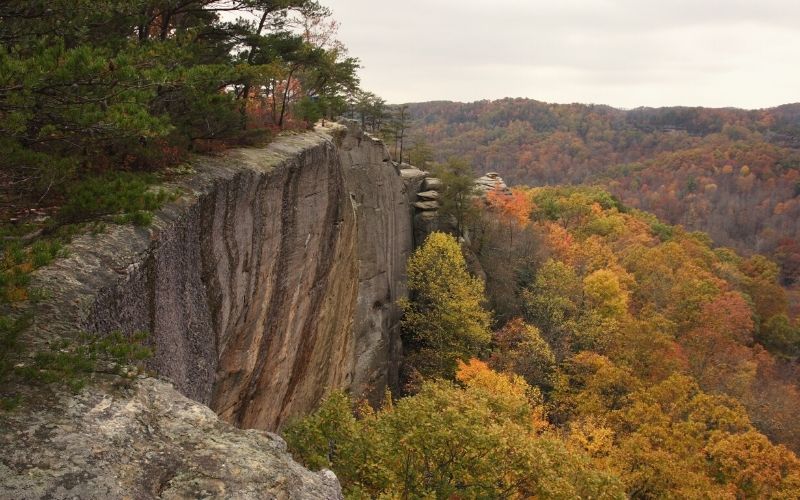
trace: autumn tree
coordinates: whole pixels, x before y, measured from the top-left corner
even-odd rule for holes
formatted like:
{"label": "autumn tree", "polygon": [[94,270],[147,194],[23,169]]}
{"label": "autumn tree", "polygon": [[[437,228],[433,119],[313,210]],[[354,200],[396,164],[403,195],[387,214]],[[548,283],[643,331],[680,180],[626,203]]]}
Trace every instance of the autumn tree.
{"label": "autumn tree", "polygon": [[493,334],[493,350],[489,362],[493,369],[504,372],[514,373],[523,377],[530,386],[541,388],[544,392],[549,390],[553,387],[556,365],[556,359],[551,349],[536,327],[527,324],[520,318],[515,318],[508,322],[504,327]]}
{"label": "autumn tree", "polygon": [[464,360],[478,355],[484,351],[491,339],[489,331],[490,314],[482,307],[484,287],[483,282],[468,273],[465,260],[458,242],[448,234],[433,232],[409,259],[407,268],[410,299],[399,302],[404,311],[402,325],[407,339],[414,353],[410,358],[413,366],[424,375],[452,378],[457,360]]}
{"label": "autumn tree", "polygon": [[510,193],[503,192],[498,186],[486,193],[486,203],[490,211],[496,213],[500,222],[508,228],[509,244],[513,246],[514,234],[515,230],[522,229],[526,227],[530,221],[530,216],[534,207],[530,196],[526,193],[519,189],[512,189]]}
{"label": "autumn tree", "polygon": [[359,498],[395,497],[402,498],[509,498],[535,497],[556,498],[622,498],[622,486],[612,472],[594,467],[584,454],[568,449],[541,419],[542,409],[531,395],[531,389],[520,377],[495,373],[480,362],[461,363],[457,376],[461,386],[442,381],[426,382],[417,395],[404,398],[375,413],[360,410],[357,420],[342,403],[342,396],[335,395],[328,399],[317,412],[286,430],[286,438],[295,457],[311,467],[330,467],[336,472],[348,496]]}

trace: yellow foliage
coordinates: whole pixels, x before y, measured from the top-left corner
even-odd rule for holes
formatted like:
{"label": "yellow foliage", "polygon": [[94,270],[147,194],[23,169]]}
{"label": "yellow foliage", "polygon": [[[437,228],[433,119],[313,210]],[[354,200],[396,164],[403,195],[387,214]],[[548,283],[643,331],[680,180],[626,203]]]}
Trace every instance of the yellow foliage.
{"label": "yellow foliage", "polygon": [[569,425],[568,442],[571,446],[583,451],[594,457],[601,457],[606,456],[612,451],[614,443],[614,431],[609,427],[600,419],[591,415],[572,420]]}
{"label": "yellow foliage", "polygon": [[402,324],[404,329],[421,347],[415,355],[415,367],[426,376],[453,377],[456,360],[474,357],[487,347],[491,339],[489,329],[491,316],[482,306],[484,299],[484,285],[481,280],[470,275],[467,270],[466,263],[458,243],[453,236],[443,233],[433,232],[409,259],[407,266],[408,287],[413,300],[399,301],[405,313]]}
{"label": "yellow foliage", "polygon": [[617,276],[613,271],[606,269],[601,269],[594,272],[585,278],[583,283],[584,287],[584,292],[591,306],[595,308],[603,316],[607,318],[618,318],[624,315],[627,311],[628,299],[628,293],[621,287],[620,282]]}

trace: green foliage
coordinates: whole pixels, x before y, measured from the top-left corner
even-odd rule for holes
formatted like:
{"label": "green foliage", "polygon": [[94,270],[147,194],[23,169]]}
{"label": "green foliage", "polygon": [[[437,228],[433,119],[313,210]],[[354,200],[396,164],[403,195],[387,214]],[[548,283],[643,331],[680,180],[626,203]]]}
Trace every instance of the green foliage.
{"label": "green foliage", "polygon": [[400,301],[405,314],[402,323],[405,334],[415,350],[411,363],[422,374],[428,376],[451,377],[458,359],[465,360],[478,355],[490,344],[490,314],[482,307],[484,287],[483,282],[469,274],[458,242],[450,235],[434,231],[409,259],[407,268],[409,289],[411,300]]}
{"label": "green foliage", "polygon": [[618,199],[611,195],[605,189],[594,187],[560,187],[556,188],[534,190],[533,200],[542,215],[548,220],[563,220],[566,224],[571,224],[590,214],[592,205],[597,204],[604,210],[616,209],[619,213],[624,213],[628,210]]}
{"label": "green foliage", "polygon": [[414,142],[413,146],[409,149],[409,163],[418,167],[421,169],[426,170],[429,164],[433,162],[435,157],[433,149],[428,145],[424,138],[417,138]]}
{"label": "green foliage", "polygon": [[662,242],[669,241],[673,237],[674,233],[673,227],[669,225],[656,221],[654,221],[650,226],[652,231]]}
{"label": "green foliage", "polygon": [[[50,200],[68,203],[63,220],[83,220],[98,212],[114,213],[118,207],[107,207],[108,200],[100,200],[98,207],[86,199],[70,200],[87,192],[87,186],[70,187],[76,180],[111,171],[154,170],[179,163],[189,150],[217,150],[236,144],[251,144],[276,129],[292,126],[292,109],[311,120],[319,113],[332,114],[343,107],[346,94],[356,91],[358,64],[334,38],[336,25],[329,20],[330,11],[311,0],[268,1],[264,0],[200,0],[153,2],[149,0],[37,1],[4,3],[0,8],[0,129],[1,167],[6,185],[16,186],[10,196],[25,208]],[[147,223],[146,208],[136,208],[127,219],[139,224]],[[242,14],[235,20],[223,15],[226,11]],[[298,24],[305,26],[302,34],[295,29]]]}
{"label": "green foliage", "polygon": [[[153,351],[143,343],[147,340],[147,333],[139,332],[127,337],[118,331],[105,336],[83,334],[73,341],[65,339],[53,345],[47,350],[36,352],[31,362],[13,367],[13,373],[6,375],[30,383],[57,384],[76,392],[82,389],[91,375],[101,369],[109,369],[117,374],[126,376],[137,373],[142,368],[136,364],[151,357]],[[136,369],[132,372],[128,371],[129,366]]]}
{"label": "green foliage", "polygon": [[584,454],[569,451],[554,434],[541,432],[543,423],[536,417],[537,409],[527,396],[529,388],[520,378],[495,374],[479,362],[463,365],[458,375],[464,387],[441,381],[425,383],[417,395],[405,398],[375,413],[366,408],[358,408],[359,418],[354,418],[352,408],[341,394],[328,398],[317,412],[287,429],[286,437],[294,456],[307,465],[332,467],[342,482],[348,496],[354,498],[508,498],[532,497],[553,498],[622,498],[621,483],[612,473],[593,467]]}
{"label": "green foliage", "polygon": [[800,328],[790,322],[789,318],[784,314],[778,314],[770,318],[762,326],[757,336],[757,340],[769,349],[786,357],[793,358],[800,356]]}
{"label": "green foliage", "polygon": [[0,315],[0,381],[5,380],[8,375],[13,370],[13,357],[20,349],[20,336],[23,331],[31,325],[31,315],[24,315],[20,317],[13,317],[4,315]]}
{"label": "green foliage", "polygon": [[552,389],[555,380],[556,364],[556,358],[549,344],[544,340],[536,327],[526,324],[521,319],[517,318],[510,321],[500,330],[493,334],[493,347],[492,354],[489,360],[491,366],[498,371],[517,374],[523,377],[527,383],[533,387],[537,387],[546,392]]}
{"label": "green foliage", "polygon": [[533,284],[523,291],[523,296],[527,318],[544,331],[548,338],[553,341],[571,322],[577,318],[579,301],[582,289],[580,280],[574,270],[562,262],[550,259],[544,264],[536,274]]}
{"label": "green foliage", "polygon": [[119,223],[132,222],[141,224],[147,220],[146,214],[158,208],[166,201],[175,196],[164,189],[153,190],[150,186],[158,180],[154,176],[121,172],[116,172],[97,177],[90,177],[71,186],[67,203],[62,208],[58,216],[64,221],[75,222],[104,215],[120,214]]}
{"label": "green foliage", "polygon": [[354,94],[351,103],[352,116],[359,119],[364,130],[369,130],[372,132],[378,132],[382,130],[384,123],[390,116],[385,100],[370,92],[358,90]]}
{"label": "green foliage", "polygon": [[443,186],[439,200],[440,207],[438,213],[440,217],[451,218],[455,223],[456,229],[459,235],[463,235],[467,227],[476,218],[478,211],[477,206],[473,198],[475,191],[475,185],[471,167],[465,161],[452,157],[447,163],[433,166],[434,175],[442,180]]}
{"label": "green foliage", "polygon": [[323,117],[323,103],[320,103],[319,100],[313,100],[307,97],[305,97],[298,102],[295,106],[295,111],[298,116],[310,124],[314,124]]}
{"label": "green foliage", "polygon": [[22,244],[16,237],[0,242],[0,305],[7,303],[22,302],[29,299],[29,285],[31,272],[52,262],[55,258],[64,256],[66,252],[58,235],[52,237],[37,240],[27,246]]}

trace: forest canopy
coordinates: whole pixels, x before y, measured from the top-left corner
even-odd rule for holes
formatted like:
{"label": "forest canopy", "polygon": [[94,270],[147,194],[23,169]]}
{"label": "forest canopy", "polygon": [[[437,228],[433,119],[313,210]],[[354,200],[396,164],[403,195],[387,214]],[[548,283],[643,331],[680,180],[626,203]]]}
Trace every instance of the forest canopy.
{"label": "forest canopy", "polygon": [[[409,260],[411,298],[403,305],[411,317],[405,322],[408,384],[376,409],[336,392],[315,413],[287,428],[286,437],[295,456],[310,467],[330,467],[337,473],[349,497],[524,498],[793,498],[800,487],[800,436],[795,420],[800,408],[797,360],[800,355],[800,329],[787,319],[785,291],[778,285],[779,267],[762,256],[744,257],[727,248],[711,248],[709,236],[662,223],[652,215],[626,206],[603,189],[588,187],[541,187],[491,191],[477,200],[478,216],[471,221],[461,251],[473,255],[486,279],[485,286],[474,283],[454,236],[433,232]],[[489,344],[482,340],[487,317],[491,318]]]}
{"label": "forest canopy", "polygon": [[505,99],[470,103],[436,102],[409,104],[409,111],[417,126],[411,136],[434,150],[440,162],[456,155],[468,161],[478,173],[498,171],[509,184],[546,185],[569,184],[600,184],[630,206],[651,212],[665,222],[708,233],[717,244],[732,247],[743,253],[762,253],[780,262],[782,283],[788,286],[800,279],[800,119],[800,103],[762,110],[718,109],[678,107],[622,110],[600,105],[570,104],[550,104],[528,99]]}

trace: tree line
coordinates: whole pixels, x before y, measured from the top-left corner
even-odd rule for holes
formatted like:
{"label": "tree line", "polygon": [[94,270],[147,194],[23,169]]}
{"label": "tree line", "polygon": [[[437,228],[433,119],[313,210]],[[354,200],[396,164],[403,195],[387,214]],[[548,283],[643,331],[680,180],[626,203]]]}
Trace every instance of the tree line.
{"label": "tree line", "polygon": [[256,143],[283,129],[302,127],[322,116],[334,116],[346,107],[347,99],[358,91],[357,62],[335,38],[336,24],[327,8],[311,0],[53,0],[31,0],[0,4],[0,135],[2,183],[7,196],[27,194],[35,203],[65,195],[64,186],[73,179],[106,171],[122,170],[137,171],[157,169],[180,162],[187,153],[219,150],[232,145]]}
{"label": "tree line", "polygon": [[781,264],[783,284],[790,285],[800,278],[800,225],[799,185],[800,175],[800,108],[797,104],[762,110],[687,108],[642,108],[626,111],[604,106],[573,104],[565,105],[549,104],[526,99],[505,99],[470,103],[436,102],[409,105],[412,117],[418,123],[417,132],[435,149],[439,161],[455,156],[463,158],[480,171],[498,171],[511,184],[546,185],[591,183],[603,185],[627,204],[656,214],[664,221],[709,233],[717,243],[747,253],[754,252],[769,255]]}

